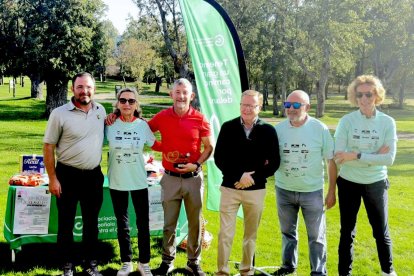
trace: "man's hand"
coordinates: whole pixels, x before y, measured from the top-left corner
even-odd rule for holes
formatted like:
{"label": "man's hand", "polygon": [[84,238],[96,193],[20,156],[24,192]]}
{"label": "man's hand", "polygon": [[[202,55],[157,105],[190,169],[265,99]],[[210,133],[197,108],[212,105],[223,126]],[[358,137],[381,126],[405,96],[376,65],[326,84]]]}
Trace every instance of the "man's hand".
{"label": "man's hand", "polygon": [[196,164],[192,163],[185,163],[187,164],[183,164],[178,168],[175,169],[180,173],[182,173],[195,172],[197,170],[198,166]]}
{"label": "man's hand", "polygon": [[248,185],[250,186],[254,184],[254,180],[251,175],[255,173],[255,171],[251,171],[253,172],[247,172],[243,173],[242,177],[240,177],[242,178],[238,181],[244,185]]}
{"label": "man's hand", "polygon": [[61,185],[58,179],[56,178],[52,179],[49,179],[49,189],[50,193],[54,195],[58,198],[59,198],[62,192],[61,189]]}
{"label": "man's hand", "polygon": [[328,192],[325,198],[325,203],[326,209],[329,209],[335,206],[336,202],[336,197],[335,192],[328,191]]}
{"label": "man's hand", "polygon": [[240,180],[234,184],[236,189],[244,189],[249,187],[255,184],[254,181],[254,180],[251,175],[255,173],[254,171],[250,172],[244,172]]}
{"label": "man's hand", "polygon": [[116,121],[117,117],[118,116],[114,113],[111,113],[107,115],[105,119],[105,125],[111,126],[109,125],[111,125]]}

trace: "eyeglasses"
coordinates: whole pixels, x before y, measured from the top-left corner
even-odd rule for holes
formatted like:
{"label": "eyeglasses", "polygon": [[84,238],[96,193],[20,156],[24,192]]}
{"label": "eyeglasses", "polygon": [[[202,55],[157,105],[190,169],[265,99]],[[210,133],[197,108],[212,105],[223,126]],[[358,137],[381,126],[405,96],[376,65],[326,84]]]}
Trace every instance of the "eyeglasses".
{"label": "eyeglasses", "polygon": [[294,109],[299,109],[302,105],[306,105],[304,103],[294,102],[284,102],[284,108],[289,109],[292,105]]}
{"label": "eyeglasses", "polygon": [[258,107],[258,105],[243,104],[241,102],[240,106],[243,108],[247,109],[252,110]]}
{"label": "eyeglasses", "polygon": [[362,98],[365,94],[366,98],[371,98],[373,95],[373,93],[369,92],[365,93],[361,92],[357,92],[356,95],[357,98]]}
{"label": "eyeglasses", "polygon": [[118,101],[122,104],[126,104],[127,101],[130,105],[131,105],[136,103],[136,99],[129,99],[123,98],[119,98],[119,99]]}

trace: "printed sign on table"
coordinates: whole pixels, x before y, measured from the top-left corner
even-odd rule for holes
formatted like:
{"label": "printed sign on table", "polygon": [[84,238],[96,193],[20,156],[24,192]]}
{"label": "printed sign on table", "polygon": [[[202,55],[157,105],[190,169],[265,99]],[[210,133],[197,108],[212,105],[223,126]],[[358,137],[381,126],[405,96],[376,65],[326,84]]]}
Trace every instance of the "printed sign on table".
{"label": "printed sign on table", "polygon": [[159,185],[155,185],[157,186],[153,186],[148,190],[149,194],[149,215],[150,213],[149,222],[150,230],[152,231],[157,230],[161,230],[163,229],[164,219],[164,214],[161,199],[161,186]]}
{"label": "printed sign on table", "polygon": [[13,234],[47,234],[48,232],[50,210],[51,196],[47,188],[16,187],[15,209],[14,218]]}

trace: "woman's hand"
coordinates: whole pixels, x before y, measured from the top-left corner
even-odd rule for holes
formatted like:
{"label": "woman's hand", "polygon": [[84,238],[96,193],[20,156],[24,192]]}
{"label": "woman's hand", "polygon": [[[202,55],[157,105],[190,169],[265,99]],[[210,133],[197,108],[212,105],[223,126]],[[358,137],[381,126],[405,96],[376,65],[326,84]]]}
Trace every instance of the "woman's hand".
{"label": "woman's hand", "polygon": [[355,160],[359,159],[357,157],[358,153],[354,152],[337,152],[335,155],[334,159],[336,164],[344,164],[342,163],[349,161]]}

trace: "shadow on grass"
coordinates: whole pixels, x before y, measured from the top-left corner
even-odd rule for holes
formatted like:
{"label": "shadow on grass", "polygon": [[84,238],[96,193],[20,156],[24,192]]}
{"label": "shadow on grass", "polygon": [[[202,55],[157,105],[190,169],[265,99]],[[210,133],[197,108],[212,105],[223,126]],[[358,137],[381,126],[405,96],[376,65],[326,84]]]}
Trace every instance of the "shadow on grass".
{"label": "shadow on grass", "polygon": [[[44,118],[45,106],[45,102],[43,101],[32,100],[25,98],[21,98],[13,100],[16,104],[10,104],[10,100],[0,100],[0,119],[4,121],[23,120],[36,120]],[[16,101],[21,101],[19,100],[24,100],[28,101],[24,105],[16,103]]]}
{"label": "shadow on grass", "polygon": [[[55,269],[59,270],[62,265],[58,258],[57,249],[57,245],[53,243],[42,243],[28,244],[23,246],[21,251],[15,254],[15,263],[12,262],[12,254],[8,243],[0,243],[0,256],[2,256],[0,262],[0,274],[15,272],[20,272],[26,275],[30,271],[34,269],[32,268],[39,267],[44,268],[48,270]],[[115,256],[114,248],[111,243],[105,242],[99,242],[98,247],[98,259],[102,264],[110,262]],[[75,258],[74,263],[79,266],[82,263],[81,254],[78,254]],[[75,252],[82,252],[81,243],[75,243]],[[34,275],[32,271],[29,275]],[[115,269],[113,274],[116,275]],[[105,275],[112,275],[110,274],[105,273]],[[113,270],[109,268],[108,271]],[[41,275],[40,273],[35,275]]]}

